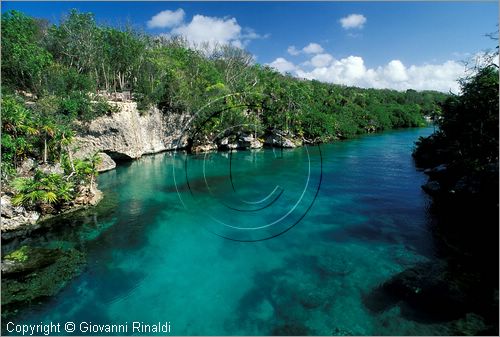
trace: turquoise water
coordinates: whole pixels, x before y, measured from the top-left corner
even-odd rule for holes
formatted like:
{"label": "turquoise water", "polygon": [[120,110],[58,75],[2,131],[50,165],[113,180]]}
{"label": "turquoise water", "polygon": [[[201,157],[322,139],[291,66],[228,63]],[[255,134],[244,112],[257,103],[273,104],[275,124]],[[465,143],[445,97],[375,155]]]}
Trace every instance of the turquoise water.
{"label": "turquoise water", "polygon": [[371,312],[363,302],[364,296],[383,281],[418,262],[435,259],[427,212],[429,200],[419,187],[427,178],[415,168],[410,154],[416,139],[433,131],[429,127],[390,132],[321,146],[321,156],[317,147],[283,151],[268,150],[189,156],[167,153],[150,156],[125,164],[99,177],[99,186],[106,197],[96,209],[61,222],[59,227],[39,238],[38,244],[72,246],[86,252],[88,263],[86,269],[55,297],[26,309],[12,320],[18,322],[91,322],[97,324],[122,324],[134,321],[147,323],[170,322],[172,334],[182,335],[339,334],[374,335],[446,334],[445,326],[414,321],[401,315],[398,305],[382,313]]}

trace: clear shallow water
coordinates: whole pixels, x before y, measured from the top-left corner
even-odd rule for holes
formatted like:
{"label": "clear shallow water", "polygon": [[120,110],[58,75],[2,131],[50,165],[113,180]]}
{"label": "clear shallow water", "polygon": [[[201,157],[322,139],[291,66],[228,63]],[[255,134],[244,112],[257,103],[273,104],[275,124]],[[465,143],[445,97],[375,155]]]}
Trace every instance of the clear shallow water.
{"label": "clear shallow water", "polygon": [[[446,334],[445,326],[420,323],[401,316],[398,305],[382,313],[371,312],[363,302],[364,296],[383,281],[417,262],[434,259],[432,235],[428,232],[427,208],[429,200],[419,187],[427,178],[416,170],[410,155],[417,137],[431,133],[432,129],[425,128],[390,132],[322,146],[322,185],[315,200],[316,188],[320,181],[320,157],[317,148],[291,150],[234,153],[231,162],[234,192],[229,177],[229,154],[214,154],[187,158],[187,175],[185,155],[168,153],[145,157],[99,176],[99,185],[106,197],[97,208],[61,225],[58,229],[41,237],[38,244],[73,246],[86,252],[88,263],[84,272],[55,297],[22,312],[13,320],[24,323],[44,321],[111,324],[139,321],[150,324],[170,321],[172,334],[183,335],[335,334],[377,335],[392,334]],[[254,242],[241,242],[224,239],[220,235],[239,240],[255,240],[277,235],[291,227],[286,233],[269,240]],[[244,228],[264,227],[262,229],[235,229],[229,226]]]}

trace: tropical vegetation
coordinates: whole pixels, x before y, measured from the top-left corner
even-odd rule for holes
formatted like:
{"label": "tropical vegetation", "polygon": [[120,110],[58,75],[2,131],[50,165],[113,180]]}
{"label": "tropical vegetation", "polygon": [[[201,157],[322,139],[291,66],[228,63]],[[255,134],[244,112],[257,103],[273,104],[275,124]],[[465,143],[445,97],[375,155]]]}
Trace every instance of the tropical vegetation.
{"label": "tropical vegetation", "polygon": [[[91,160],[75,163],[68,148],[78,126],[106,114],[112,114],[116,109],[106,101],[106,93],[129,91],[143,113],[147,114],[151,107],[156,106],[165,114],[196,114],[197,135],[217,134],[236,125],[251,125],[262,134],[274,130],[282,130],[309,141],[317,142],[348,138],[360,134],[394,128],[424,125],[424,117],[439,114],[441,104],[449,95],[431,91],[406,91],[363,89],[299,79],[254,62],[252,55],[242,49],[227,45],[192,45],[180,37],[153,36],[127,26],[121,28],[97,24],[92,14],[72,10],[56,25],[45,20],[31,17],[17,11],[9,11],[2,14],[2,65],[2,179],[12,179],[18,166],[27,158],[34,158],[41,163],[59,162],[65,169],[65,175],[77,185],[82,181],[94,184],[95,161]],[[34,188],[40,192],[34,193],[32,183],[45,184],[50,177],[39,178],[15,185],[24,196],[17,199],[24,205],[37,199],[53,203],[66,199],[66,194],[47,188]],[[92,178],[82,178],[78,171]]]}
{"label": "tropical vegetation", "polygon": [[445,189],[452,190],[453,194],[458,191],[467,191],[482,198],[488,195],[483,202],[498,206],[498,193],[499,127],[499,78],[498,65],[494,60],[499,57],[496,51],[485,64],[476,68],[469,77],[461,79],[461,95],[450,95],[441,105],[442,113],[440,117],[436,122],[438,128],[430,137],[421,137],[418,141],[414,153],[417,164],[423,167],[433,167],[443,164],[446,168],[446,180],[440,180]]}
{"label": "tropical vegetation", "polygon": [[[498,314],[498,251],[499,211],[498,206],[499,170],[499,91],[498,46],[497,51],[493,53],[468,76],[461,80],[461,94],[451,96],[442,104],[442,116],[437,122],[437,130],[431,136],[419,139],[413,155],[418,165],[429,170],[431,184],[435,186],[431,211],[440,224],[433,229],[435,236],[444,248],[441,252],[446,254],[456,272],[467,276],[466,286],[480,279],[482,297],[486,298],[482,305],[487,310]],[[493,325],[498,325],[498,316],[488,316]]]}

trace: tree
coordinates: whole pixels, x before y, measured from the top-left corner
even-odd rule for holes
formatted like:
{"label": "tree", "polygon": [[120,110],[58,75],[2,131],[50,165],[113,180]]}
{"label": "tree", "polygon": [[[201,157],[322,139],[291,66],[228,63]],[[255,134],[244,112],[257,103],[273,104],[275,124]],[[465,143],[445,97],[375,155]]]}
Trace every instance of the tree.
{"label": "tree", "polygon": [[219,72],[223,74],[223,78],[224,82],[231,90],[243,92],[241,85],[248,84],[250,81],[255,82],[257,78],[252,78],[252,74],[248,71],[253,62],[253,56],[246,50],[228,44],[222,45],[217,44],[212,49],[208,59],[213,60]]}
{"label": "tree", "polygon": [[[28,17],[18,12],[9,12],[2,15],[2,67],[5,82],[13,88],[36,93],[29,105],[37,122],[37,134],[17,136],[7,132],[4,140],[7,146],[18,147],[25,153],[38,151],[43,162],[60,159],[68,138],[58,136],[59,128],[76,120],[87,122],[112,110],[108,104],[93,93],[98,89],[113,90],[129,89],[142,112],[155,105],[166,114],[175,113],[199,114],[197,124],[204,124],[201,131],[205,134],[217,132],[236,123],[250,122],[264,129],[287,132],[295,136],[325,140],[398,127],[419,126],[423,121],[422,115],[429,115],[439,112],[439,105],[448,95],[432,92],[362,89],[304,80],[281,74],[269,67],[255,64],[252,55],[243,49],[228,45],[211,45],[203,50],[202,46],[194,46],[181,37],[156,37],[141,33],[129,26],[122,29],[97,24],[92,13],[81,13],[72,9],[57,25],[48,26],[47,22]],[[205,118],[214,114],[210,123],[204,123]]]}
{"label": "tree", "polygon": [[[455,173],[457,180],[461,175],[470,177],[490,171],[494,165],[498,169],[498,118],[499,105],[498,101],[499,89],[498,66],[494,63],[487,63],[475,69],[472,75],[461,80],[461,94],[448,97],[442,105],[442,113],[438,123],[439,129],[432,136],[420,139],[415,150],[414,155],[421,165],[429,165],[447,163]],[[487,59],[494,60],[493,56]]]}
{"label": "tree", "polygon": [[35,20],[17,11],[10,11],[2,14],[2,22],[1,29],[2,37],[1,41],[2,51],[2,73],[3,83],[11,86],[16,89],[26,90],[35,93],[39,93],[42,88],[42,81],[43,75],[48,66],[52,63],[52,57],[50,53],[38,44],[39,40],[40,28]]}
{"label": "tree", "polygon": [[75,160],[74,168],[77,179],[82,179],[88,181],[90,184],[90,189],[92,190],[94,185],[95,179],[98,174],[97,168],[100,163],[102,159],[98,153],[94,153],[93,155],[89,157],[82,160],[80,159]]}
{"label": "tree", "polygon": [[48,50],[52,53],[57,61],[71,68],[73,67],[78,73],[95,73],[96,67],[96,61],[98,54],[99,47],[101,43],[99,32],[92,13],[80,13],[73,8],[63,20],[59,26],[52,26],[49,30],[47,41],[46,41]]}
{"label": "tree", "polygon": [[102,30],[102,52],[103,60],[109,61],[108,66],[103,67],[103,74],[106,85],[106,89],[109,89],[110,73],[113,81],[113,89],[118,88],[123,91],[127,85],[136,85],[136,76],[143,62],[145,46],[143,39],[130,29],[122,31],[111,28]]}

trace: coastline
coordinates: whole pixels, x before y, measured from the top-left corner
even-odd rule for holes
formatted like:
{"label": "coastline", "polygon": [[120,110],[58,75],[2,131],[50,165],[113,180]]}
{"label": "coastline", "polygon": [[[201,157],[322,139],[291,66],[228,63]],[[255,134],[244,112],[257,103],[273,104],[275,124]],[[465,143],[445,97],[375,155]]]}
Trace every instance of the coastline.
{"label": "coastline", "polygon": [[[82,203],[74,203],[56,214],[49,214],[41,215],[37,212],[33,211],[27,211],[22,207],[14,207],[10,204],[10,200],[6,202],[7,195],[3,192],[1,201],[2,209],[2,218],[1,237],[2,241],[10,241],[17,238],[29,236],[31,232],[35,231],[43,227],[43,223],[51,219],[67,215],[80,210],[94,207],[101,201],[104,196],[102,192],[96,186],[93,192],[93,196]],[[102,164],[96,169],[101,173],[113,170],[122,163],[139,159],[145,156],[151,156],[166,152],[182,151],[191,154],[197,154],[207,152],[249,151],[258,150],[262,148],[282,148],[279,142],[264,142],[257,147],[245,146],[237,146],[237,145],[221,147],[214,143],[210,146],[206,147],[201,146],[196,150],[191,150],[186,146],[173,148],[159,148],[154,151],[139,154],[135,157],[130,157],[116,161],[112,159],[104,152],[98,152],[103,158],[108,157],[109,159],[104,159]],[[356,135],[355,137],[344,139],[337,139],[326,142],[317,142],[307,143],[311,145],[327,144],[338,142],[346,142],[368,136],[374,136],[384,133],[402,131],[415,128],[416,129],[429,127],[429,125],[418,127],[398,128]],[[29,214],[29,219],[24,215],[14,225],[4,225],[6,218],[4,215],[5,207],[17,209],[19,213]],[[283,146],[283,148],[293,148],[305,146],[306,142],[291,137],[290,142],[294,144],[293,146]],[[76,152],[76,156],[83,157],[82,153]],[[77,143],[74,148],[80,148],[81,143]],[[102,148],[97,151],[109,151]]]}
{"label": "coastline", "polygon": [[[2,214],[1,237],[2,242],[7,242],[17,238],[28,237],[32,232],[44,227],[43,223],[49,220],[62,216],[66,216],[75,212],[93,207],[97,205],[102,200],[104,196],[102,191],[95,187],[93,197],[86,203],[79,203],[69,207],[56,214],[47,214],[41,215],[35,211],[26,211],[23,206],[13,207],[10,203],[10,197],[5,194],[2,197]],[[9,219],[10,224],[4,224],[6,219],[3,212],[6,212],[5,208],[13,208],[15,212],[22,214],[28,214],[32,219],[26,219],[26,217],[22,215]],[[5,201],[9,198],[8,202]]]}

